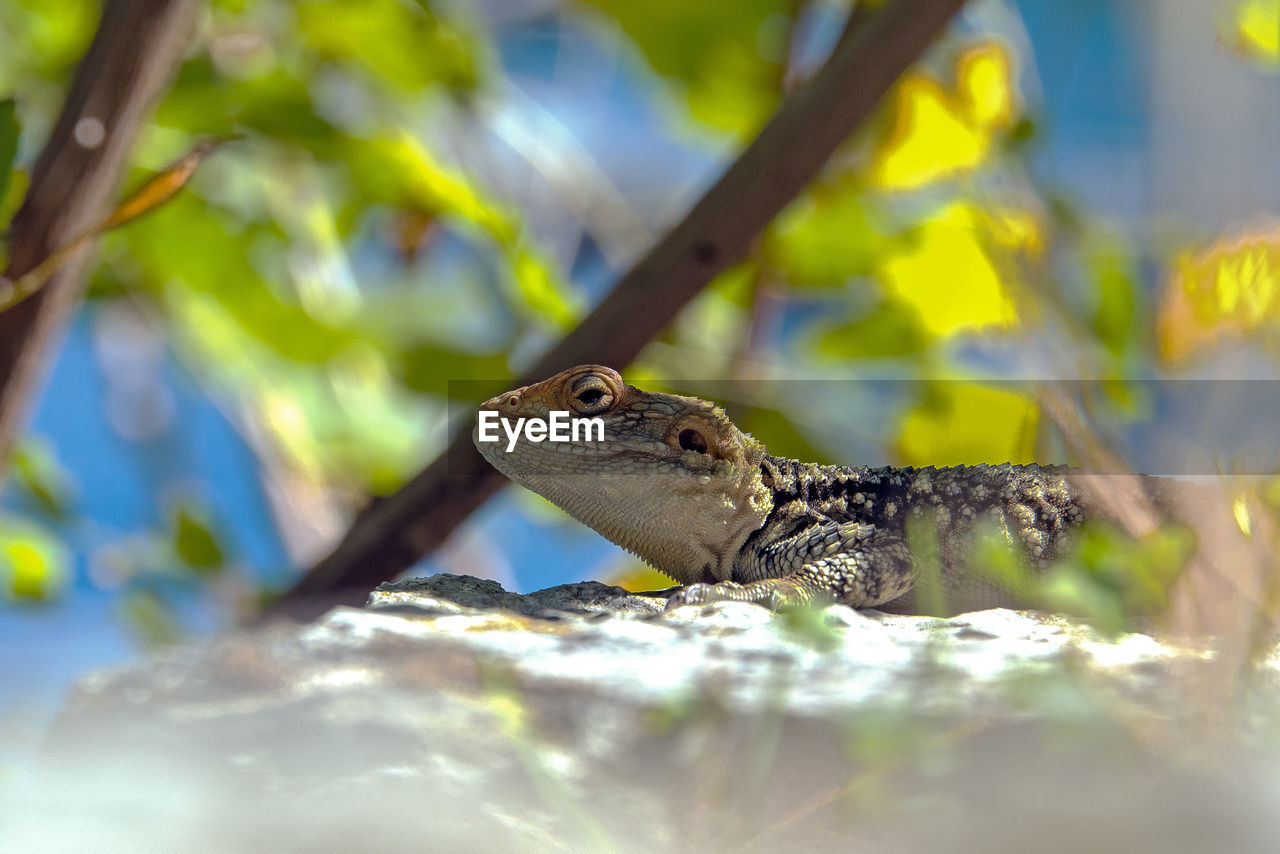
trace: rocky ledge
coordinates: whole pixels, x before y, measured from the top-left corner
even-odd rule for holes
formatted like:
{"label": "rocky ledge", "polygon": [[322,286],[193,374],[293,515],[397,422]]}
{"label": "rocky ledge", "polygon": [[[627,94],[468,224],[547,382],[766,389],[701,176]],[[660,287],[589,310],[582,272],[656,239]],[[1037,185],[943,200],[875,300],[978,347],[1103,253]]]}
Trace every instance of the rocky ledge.
{"label": "rocky ledge", "polygon": [[443,575],[380,586],[363,609],[338,608],[310,625],[281,624],[169,650],[135,666],[89,677],[80,685],[49,734],[45,762],[22,804],[2,804],[16,848],[34,850],[573,850],[868,848],[875,850],[1280,850],[1275,753],[1280,657],[1207,641],[1173,644],[1140,633],[1108,637],[1064,618],[993,609],[946,619],[859,612],[842,606],[777,615],[751,604],[728,603],[663,610],[666,600],[589,582],[520,595],[478,578]]}

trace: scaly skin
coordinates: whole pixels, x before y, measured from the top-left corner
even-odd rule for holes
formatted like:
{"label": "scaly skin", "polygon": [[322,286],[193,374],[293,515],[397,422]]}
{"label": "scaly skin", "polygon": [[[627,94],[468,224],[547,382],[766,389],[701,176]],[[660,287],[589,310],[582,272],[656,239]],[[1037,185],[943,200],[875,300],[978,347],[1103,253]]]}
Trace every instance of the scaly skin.
{"label": "scaly skin", "polygon": [[717,405],[694,398],[645,392],[625,384],[617,371],[589,364],[493,398],[481,406],[509,419],[549,416],[551,410],[567,410],[575,417],[600,417],[606,424],[603,442],[535,443],[522,438],[509,454],[506,441],[476,444],[488,461],[514,481],[546,497],[573,516],[685,586],[670,598],[669,606],[727,599],[753,601],[775,608],[812,601],[832,601],[901,612],[920,611],[912,591],[923,562],[910,551],[919,530],[936,531],[937,610],[953,613],[974,608],[1031,604],[966,567],[975,529],[984,524],[1019,549],[1030,571],[1048,563],[1089,510],[1068,469],[1013,465],[915,469],[823,466],[770,456],[760,443],[737,428]]}

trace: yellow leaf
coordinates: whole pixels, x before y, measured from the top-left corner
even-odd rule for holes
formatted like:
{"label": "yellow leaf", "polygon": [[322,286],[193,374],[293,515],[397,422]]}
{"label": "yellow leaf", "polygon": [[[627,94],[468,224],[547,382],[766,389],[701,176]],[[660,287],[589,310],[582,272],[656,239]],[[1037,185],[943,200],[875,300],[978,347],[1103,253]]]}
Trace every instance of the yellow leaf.
{"label": "yellow leaf", "polygon": [[957,64],[957,88],[976,127],[988,130],[1007,127],[1012,123],[1015,113],[1011,60],[1007,49],[999,43],[991,42],[971,48],[963,53]]}
{"label": "yellow leaf", "polygon": [[1245,537],[1250,537],[1252,530],[1251,519],[1246,501],[1243,497],[1236,497],[1232,503],[1232,513],[1238,527]]}
{"label": "yellow leaf", "polygon": [[970,205],[957,202],[921,226],[918,241],[909,251],[889,257],[881,266],[880,277],[887,291],[898,300],[913,307],[918,313],[925,331],[936,337],[946,337],[963,331],[997,327],[1012,327],[1019,318],[984,243],[980,217]]}
{"label": "yellow leaf", "polygon": [[187,184],[202,161],[214,150],[234,138],[220,137],[199,142],[185,155],[145,182],[142,187],[122,202],[98,227],[98,232],[118,227],[147,213],[166,202]]}
{"label": "yellow leaf", "polygon": [[894,125],[887,139],[877,146],[870,173],[871,181],[881,189],[902,190],[918,187],[954,173],[975,168],[985,158],[989,144],[987,136],[967,122],[959,104],[934,81],[914,75],[902,81],[896,93]]}
{"label": "yellow leaf", "polygon": [[29,601],[43,601],[54,597],[69,581],[70,555],[65,547],[41,528],[20,520],[3,518],[0,522],[0,597]]}
{"label": "yellow leaf", "polygon": [[1038,407],[1030,398],[1022,394],[965,382],[936,383],[925,400],[907,413],[903,420],[897,444],[898,455],[903,463],[909,465],[958,465],[1015,463],[1021,464],[1035,462],[1035,440],[1038,427]]}
{"label": "yellow leaf", "polygon": [[638,592],[643,592],[666,589],[675,586],[673,580],[655,569],[637,561],[630,561],[608,576],[605,583],[621,587],[629,591]]}
{"label": "yellow leaf", "polygon": [[1179,259],[1176,272],[1165,288],[1157,323],[1157,336],[1160,355],[1166,362],[1179,363],[1203,345],[1256,334],[1274,345],[1280,341],[1280,224],[1266,227],[1222,238],[1202,252]]}
{"label": "yellow leaf", "polygon": [[1235,4],[1228,23],[1223,28],[1223,40],[1242,56],[1270,65],[1280,63],[1280,0],[1242,0]]}
{"label": "yellow leaf", "polygon": [[948,91],[937,82],[920,74],[907,75],[894,93],[892,129],[876,145],[870,170],[871,182],[886,190],[907,190],[981,165],[991,150],[996,132],[1011,125],[1015,115],[1015,96],[1012,78],[1012,64],[1007,49],[994,41],[968,48],[956,61],[956,90]]}

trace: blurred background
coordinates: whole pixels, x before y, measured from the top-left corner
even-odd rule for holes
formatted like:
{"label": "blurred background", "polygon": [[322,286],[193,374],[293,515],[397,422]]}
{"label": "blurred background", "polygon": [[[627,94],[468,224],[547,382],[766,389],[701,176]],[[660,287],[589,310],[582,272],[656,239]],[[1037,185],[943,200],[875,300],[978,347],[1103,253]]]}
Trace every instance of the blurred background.
{"label": "blurred background", "polygon": [[[86,299],[57,348],[0,492],[0,766],[23,750],[76,675],[163,644],[231,627],[329,551],[364,502],[393,491],[439,454],[452,431],[449,386],[501,390],[605,295],[618,276],[693,203],[836,42],[849,8],[836,0],[450,0],[216,0],[206,5],[178,75],[134,147],[130,189],[210,135],[237,133],[170,203],[100,241]],[[1280,303],[1280,168],[1280,0],[974,0],[809,190],[766,230],[749,261],[720,276],[623,374],[633,385],[715,397],[776,454],[849,463],[1067,462],[1030,395],[993,378],[1116,382],[1104,407],[1146,471],[1170,465],[1187,444],[1153,457],[1141,424],[1173,416],[1123,380],[1272,379]],[[481,574],[520,592],[591,577],[651,589],[669,584],[532,494],[506,489],[413,571]],[[0,224],[9,222],[101,10],[97,0],[0,0],[0,156]],[[1196,424],[1186,442],[1202,447],[1207,427]]]}

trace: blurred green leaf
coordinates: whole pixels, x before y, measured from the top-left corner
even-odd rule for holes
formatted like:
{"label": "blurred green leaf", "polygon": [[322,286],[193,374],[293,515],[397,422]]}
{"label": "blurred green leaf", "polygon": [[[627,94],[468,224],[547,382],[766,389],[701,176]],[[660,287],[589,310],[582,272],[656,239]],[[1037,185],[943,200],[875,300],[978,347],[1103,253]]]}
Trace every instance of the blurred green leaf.
{"label": "blurred green leaf", "polygon": [[537,319],[563,329],[568,327],[581,314],[581,301],[527,235],[519,216],[488,196],[484,190],[460,170],[445,165],[421,142],[405,134],[380,138],[349,151],[348,161],[361,185],[385,198],[445,219],[458,234],[487,242],[499,252],[512,285],[512,303],[524,307],[531,319]]}
{"label": "blurred green leaf", "polygon": [[603,11],[629,35],[657,73],[677,81],[694,117],[712,126],[744,136],[755,132],[771,114],[782,93],[782,67],[787,57],[794,4],[788,0],[704,0],[695,4],[682,0],[582,0],[585,4]]}
{"label": "blurred green leaf", "polygon": [[[7,226],[21,205],[29,185],[28,175],[26,169],[12,169],[8,175],[9,185],[5,195],[0,198],[0,226]],[[1,259],[7,257],[7,250],[0,257]],[[1,246],[4,241],[0,241]]]}
{"label": "blurred green leaf", "polygon": [[0,597],[22,602],[44,602],[56,597],[69,582],[72,570],[71,555],[67,548],[43,528],[27,520],[9,516],[0,516]]}
{"label": "blurred green leaf", "polygon": [[789,285],[810,288],[843,288],[851,277],[869,275],[875,271],[877,257],[883,253],[890,239],[866,195],[846,182],[815,189],[788,208],[766,235],[762,252],[772,265],[783,271]]}
{"label": "blurred green leaf", "polygon": [[185,196],[125,233],[132,261],[141,266],[139,283],[150,286],[158,296],[195,311],[191,333],[203,342],[211,353],[227,358],[246,348],[246,337],[288,359],[300,362],[323,362],[331,359],[365,338],[358,331],[319,321],[294,301],[277,294],[259,274],[252,261],[266,252],[284,253],[286,244],[274,230],[239,223],[234,229],[197,200]]}
{"label": "blurred green leaf", "polygon": [[[480,84],[488,66],[487,45],[456,19],[423,0],[302,0],[283,15],[271,4],[233,1],[213,4],[204,37],[156,114],[153,158],[169,157],[181,134],[247,132],[250,138],[197,175],[190,189],[163,210],[105,243],[110,269],[96,278],[94,294],[150,294],[196,374],[239,397],[286,465],[320,488],[385,491],[400,485],[429,449],[424,442],[444,406],[428,396],[443,392],[448,379],[507,377],[506,347],[515,335],[567,327],[581,312],[580,299],[530,235],[522,214],[408,130],[407,119],[460,108],[429,96],[443,87],[455,94]],[[434,239],[407,253],[387,233],[389,221],[412,216],[468,246],[467,266],[425,283],[415,275],[443,239]],[[399,265],[384,265],[393,247]],[[496,270],[501,289],[488,288]]]}
{"label": "blurred green leaf", "polygon": [[903,525],[907,543],[917,575],[916,583],[912,589],[917,613],[929,615],[944,615],[948,614],[947,591],[943,583],[942,566],[939,549],[938,536],[939,527],[936,515],[932,510],[927,510],[919,515],[909,515]]}
{"label": "blurred green leaf", "polygon": [[840,325],[819,330],[816,339],[817,351],[823,355],[844,359],[867,359],[908,357],[920,354],[929,346],[930,340],[920,322],[918,313],[908,306],[895,302],[883,302],[870,313]]}
{"label": "blurred green leaf", "polygon": [[830,653],[839,648],[843,640],[843,636],[834,623],[828,619],[824,607],[806,604],[798,607],[784,609],[777,618],[784,633],[796,642],[818,653]]}
{"label": "blurred green leaf", "polygon": [[1043,592],[1042,597],[1053,609],[1086,615],[1103,630],[1117,632],[1127,629],[1131,615],[1160,613],[1167,605],[1169,590],[1194,550],[1195,538],[1191,531],[1183,526],[1167,525],[1136,540],[1108,523],[1092,522],[1083,526],[1073,540],[1072,548],[1039,582]]}
{"label": "blurred green leaf", "polygon": [[75,492],[70,474],[61,466],[51,445],[40,437],[26,436],[16,443],[10,456],[9,467],[13,482],[26,492],[41,509],[56,519],[64,519],[68,512],[68,506]]}
{"label": "blurred green leaf", "polygon": [[217,574],[223,567],[226,560],[218,539],[205,520],[199,517],[191,508],[183,506],[177,509],[172,522],[172,539],[174,550],[183,563],[201,575]]}
{"label": "blurred green leaf", "polygon": [[1087,259],[1092,274],[1091,280],[1096,296],[1096,310],[1093,320],[1093,329],[1099,340],[1116,359],[1132,353],[1137,342],[1136,337],[1138,332],[1137,315],[1140,286],[1128,260],[1117,247],[1096,249]]}
{"label": "blurred green leaf", "polygon": [[9,186],[13,164],[16,156],[20,129],[15,112],[15,101],[10,98],[0,100],[0,200],[5,199]]}
{"label": "blurred green leaf", "polygon": [[827,462],[829,456],[813,445],[785,414],[775,409],[759,407],[751,407],[743,411],[735,412],[736,422],[742,430],[758,437],[768,437],[768,446],[771,453],[777,456],[799,459],[807,462]]}
{"label": "blurred green leaf", "polygon": [[984,580],[1019,600],[1029,602],[1037,602],[1037,578],[1030,570],[1025,559],[1018,549],[1010,540],[1002,526],[993,521],[980,523],[974,531],[972,567]]}
{"label": "blurred green leaf", "polygon": [[229,80],[218,72],[209,60],[198,58],[182,66],[174,87],[156,111],[156,122],[191,133],[212,134],[252,132],[264,138],[298,145],[312,151],[323,151],[337,142],[341,135],[338,128],[318,112],[306,81],[278,69],[250,79]]}
{"label": "blurred green leaf", "polygon": [[1136,540],[1112,525],[1100,522],[1088,522],[1071,535],[1067,552],[1059,556],[1044,573],[1030,571],[1021,554],[995,524],[982,526],[975,534],[973,566],[989,581],[1021,600],[1048,609],[1083,616],[1103,631],[1114,633],[1129,630],[1132,617],[1160,613],[1167,607],[1169,590],[1194,550],[1195,540],[1188,528],[1170,524]]}
{"label": "blurred green leaf", "polygon": [[440,83],[452,89],[469,90],[477,85],[479,74],[474,47],[461,31],[443,22],[427,2],[406,3],[401,0],[304,0],[295,4],[299,35],[322,57],[351,64],[371,73],[398,90],[418,94],[433,83]]}
{"label": "blurred green leaf", "polygon": [[126,593],[121,600],[118,607],[125,623],[148,647],[171,644],[177,641],[181,636],[171,608],[156,592],[145,589],[135,589]]}
{"label": "blurred green leaf", "polygon": [[[736,349],[748,330],[761,269],[759,263],[744,263],[735,265],[720,273],[676,318],[661,340],[682,341],[699,353],[697,379],[731,372]],[[636,373],[637,381],[648,381],[654,389],[665,387],[661,377],[646,377],[641,373]]]}
{"label": "blurred green leaf", "polygon": [[510,375],[505,354],[478,354],[446,348],[427,343],[423,343],[407,350],[401,354],[397,375],[401,382],[411,390],[444,396],[447,390],[447,383],[451,381],[491,381],[495,383],[494,394],[507,390],[503,383]]}
{"label": "blurred green leaf", "polygon": [[[0,16],[0,44],[4,44],[4,50],[0,50],[0,91],[16,91],[32,94],[32,83],[41,79],[54,79],[64,83],[72,66],[80,60],[97,24],[102,4],[96,0],[60,0],[54,4],[37,0],[20,0],[7,4]],[[47,104],[51,108],[56,108],[56,104]]]}

